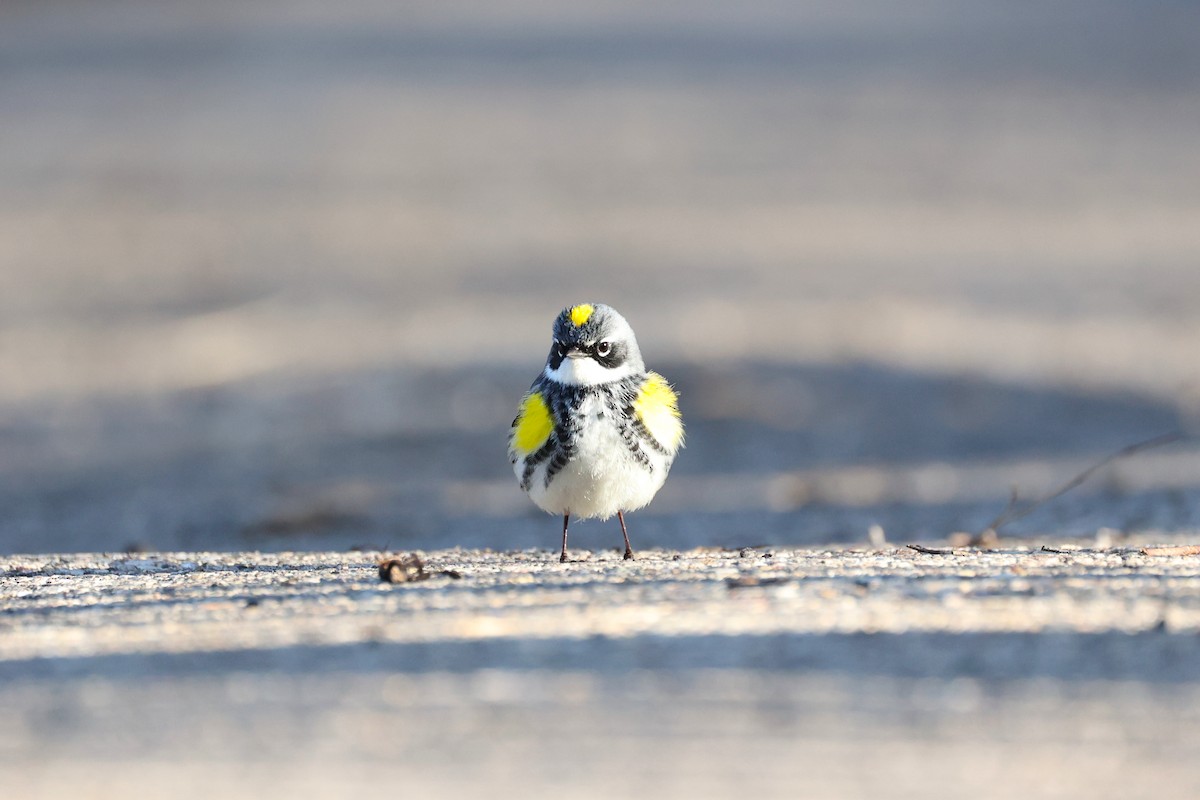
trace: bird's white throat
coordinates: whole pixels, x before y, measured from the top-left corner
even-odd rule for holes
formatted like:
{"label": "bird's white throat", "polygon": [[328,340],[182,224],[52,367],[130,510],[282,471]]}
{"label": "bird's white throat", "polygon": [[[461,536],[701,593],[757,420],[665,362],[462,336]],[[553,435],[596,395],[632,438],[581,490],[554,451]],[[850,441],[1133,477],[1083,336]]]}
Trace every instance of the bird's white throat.
{"label": "bird's white throat", "polygon": [[552,369],[548,363],[543,373],[550,379],[562,384],[576,386],[593,386],[620,380],[633,374],[631,365],[627,362],[612,368],[605,367],[590,357],[576,358],[567,357],[563,359],[558,368]]}

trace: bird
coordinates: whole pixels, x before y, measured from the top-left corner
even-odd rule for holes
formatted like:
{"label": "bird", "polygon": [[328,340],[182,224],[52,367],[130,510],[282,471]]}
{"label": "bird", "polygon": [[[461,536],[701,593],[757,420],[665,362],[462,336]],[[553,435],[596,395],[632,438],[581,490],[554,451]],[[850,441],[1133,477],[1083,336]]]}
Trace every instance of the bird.
{"label": "bird", "polygon": [[567,562],[568,527],[571,520],[618,517],[624,541],[624,560],[634,559],[624,515],[647,505],[662,486],[683,443],[684,430],[676,392],[663,376],[646,369],[632,326],[613,307],[600,303],[582,303],[564,308],[553,321],[553,341],[544,368],[522,398],[508,438],[508,454],[520,486],[540,509],[563,517],[560,562]]}

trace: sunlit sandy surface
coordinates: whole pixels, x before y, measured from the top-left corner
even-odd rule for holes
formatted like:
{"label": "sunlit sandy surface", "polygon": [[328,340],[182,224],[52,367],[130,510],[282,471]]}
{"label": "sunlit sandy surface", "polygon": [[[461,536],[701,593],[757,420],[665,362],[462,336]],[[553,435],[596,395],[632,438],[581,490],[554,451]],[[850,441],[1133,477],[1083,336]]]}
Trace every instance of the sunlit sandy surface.
{"label": "sunlit sandy surface", "polygon": [[581,551],[565,566],[549,552],[442,551],[426,554],[427,580],[400,585],[379,582],[375,554],[156,554],[10,558],[3,564],[0,759],[20,797],[122,797],[137,786],[171,784],[173,797],[322,796],[372,790],[382,775],[412,791],[440,796],[726,796],[739,790],[760,796],[915,797],[1192,797],[1197,788],[1200,561],[1195,557],[1153,557],[1133,547],[1046,550],[1028,546],[930,556],[904,548],[648,551],[631,564],[614,553]]}

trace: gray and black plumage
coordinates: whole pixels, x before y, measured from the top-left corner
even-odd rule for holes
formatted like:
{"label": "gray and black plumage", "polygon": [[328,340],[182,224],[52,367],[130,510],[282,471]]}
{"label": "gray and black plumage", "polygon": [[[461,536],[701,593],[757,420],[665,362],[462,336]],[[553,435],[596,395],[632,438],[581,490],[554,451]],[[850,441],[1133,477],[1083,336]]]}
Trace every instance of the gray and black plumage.
{"label": "gray and black plumage", "polygon": [[604,304],[581,304],[564,309],[554,321],[554,341],[544,369],[523,398],[509,438],[509,456],[521,486],[541,509],[564,516],[562,558],[565,562],[567,530],[570,519],[619,517],[625,541],[625,558],[632,558],[623,512],[645,507],[661,487],[684,438],[675,392],[661,375],[646,370],[632,329],[620,314]]}

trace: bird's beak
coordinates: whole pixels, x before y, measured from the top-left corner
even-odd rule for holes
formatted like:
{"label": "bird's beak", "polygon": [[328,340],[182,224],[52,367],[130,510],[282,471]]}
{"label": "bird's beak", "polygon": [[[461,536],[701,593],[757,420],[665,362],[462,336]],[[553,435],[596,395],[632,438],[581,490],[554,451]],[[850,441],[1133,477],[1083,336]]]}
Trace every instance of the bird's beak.
{"label": "bird's beak", "polygon": [[566,357],[574,359],[583,358],[588,354],[581,349],[577,347],[572,347],[566,352]]}

